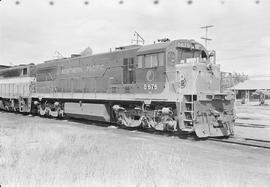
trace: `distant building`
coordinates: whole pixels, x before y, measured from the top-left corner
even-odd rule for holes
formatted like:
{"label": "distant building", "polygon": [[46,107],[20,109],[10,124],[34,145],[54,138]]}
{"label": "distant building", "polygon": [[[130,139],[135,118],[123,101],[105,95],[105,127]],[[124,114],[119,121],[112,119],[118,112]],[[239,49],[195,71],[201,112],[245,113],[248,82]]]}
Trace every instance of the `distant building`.
{"label": "distant building", "polygon": [[[247,80],[244,82],[242,82],[238,84],[231,88],[232,90],[236,91],[236,99],[241,99],[245,98],[248,101],[252,101],[260,99],[258,98],[260,97],[252,94],[257,90],[270,90],[270,80]],[[270,99],[270,97],[266,96],[266,99]]]}
{"label": "distant building", "polygon": [[9,68],[11,66],[0,65],[0,71],[2,69]]}

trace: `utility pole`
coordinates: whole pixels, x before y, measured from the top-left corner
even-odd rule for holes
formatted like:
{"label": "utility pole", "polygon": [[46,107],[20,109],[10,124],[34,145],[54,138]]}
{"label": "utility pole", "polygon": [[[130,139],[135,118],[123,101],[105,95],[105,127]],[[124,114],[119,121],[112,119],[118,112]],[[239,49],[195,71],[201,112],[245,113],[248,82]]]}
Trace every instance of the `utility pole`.
{"label": "utility pole", "polygon": [[135,41],[136,43],[136,45],[138,45],[140,41],[144,46],[144,43],[145,41],[140,34],[135,31],[134,35],[136,38],[137,39],[133,39],[132,42]]}
{"label": "utility pole", "polygon": [[205,29],[205,37],[201,37],[201,40],[202,38],[205,42],[205,47],[207,50],[207,45],[208,41],[211,41],[213,39],[209,38],[208,37],[208,29],[215,26],[212,25],[208,25],[200,27],[201,29]]}

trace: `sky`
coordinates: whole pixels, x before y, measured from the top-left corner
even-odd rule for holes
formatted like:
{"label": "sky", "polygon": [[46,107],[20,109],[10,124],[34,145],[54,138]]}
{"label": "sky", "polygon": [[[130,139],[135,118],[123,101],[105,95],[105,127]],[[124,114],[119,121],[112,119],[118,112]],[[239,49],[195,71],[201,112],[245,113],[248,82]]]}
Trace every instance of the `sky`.
{"label": "sky", "polygon": [[86,47],[90,46],[94,53],[106,52],[117,47],[131,44],[135,30],[145,39],[147,45],[161,38],[180,39],[193,39],[204,44],[200,38],[205,35],[205,31],[199,27],[207,25],[214,25],[208,32],[208,37],[212,39],[208,44],[208,50],[216,50],[217,63],[221,65],[221,71],[245,73],[252,76],[266,74],[270,75],[270,0],[193,0],[190,4],[185,0],[88,0],[88,5],[84,4],[85,0],[53,0],[53,5],[50,5],[50,0],[19,0],[20,4],[16,5],[16,0],[0,0],[0,65],[15,65],[29,63],[38,63],[55,58],[57,51],[66,57],[83,51]]}

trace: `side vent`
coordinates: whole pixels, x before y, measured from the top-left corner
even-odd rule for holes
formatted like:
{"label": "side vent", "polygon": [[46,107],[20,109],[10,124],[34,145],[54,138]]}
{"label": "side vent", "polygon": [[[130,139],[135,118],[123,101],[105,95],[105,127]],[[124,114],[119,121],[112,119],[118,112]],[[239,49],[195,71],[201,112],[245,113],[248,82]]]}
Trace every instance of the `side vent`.
{"label": "side vent", "polygon": [[130,93],[130,88],[126,86],[125,89],[125,93]]}
{"label": "side vent", "polygon": [[111,87],[112,91],[112,93],[116,93],[116,89],[118,88],[115,87]]}

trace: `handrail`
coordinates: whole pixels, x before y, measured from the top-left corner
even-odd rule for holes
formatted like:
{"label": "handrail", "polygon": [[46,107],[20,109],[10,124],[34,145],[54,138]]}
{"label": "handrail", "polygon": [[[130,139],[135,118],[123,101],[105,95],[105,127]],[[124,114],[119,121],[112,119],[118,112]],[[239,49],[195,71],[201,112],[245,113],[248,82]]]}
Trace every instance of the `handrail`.
{"label": "handrail", "polygon": [[[101,75],[102,76],[74,76],[71,78],[101,78],[105,76],[106,72],[110,69],[122,67],[125,67],[123,66],[108,66],[110,67],[106,67],[104,71]],[[58,78],[62,80],[63,79],[70,79],[70,77],[63,77],[65,78],[61,77],[62,78]],[[53,80],[55,80],[54,78]]]}
{"label": "handrail", "polygon": [[[171,71],[165,71],[166,75],[165,77],[166,77],[168,83],[170,81],[168,77],[167,73],[175,73],[176,76],[177,72],[181,73],[179,72],[181,71],[175,70]],[[177,87],[176,89],[175,84],[171,84],[173,85],[173,90],[174,88],[175,93],[177,93]],[[172,82],[175,83],[180,81],[173,80]],[[179,94],[181,91],[180,89]],[[181,87],[180,88],[181,90]]]}

